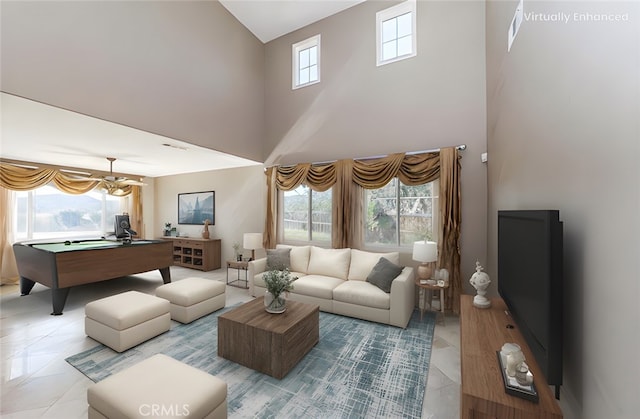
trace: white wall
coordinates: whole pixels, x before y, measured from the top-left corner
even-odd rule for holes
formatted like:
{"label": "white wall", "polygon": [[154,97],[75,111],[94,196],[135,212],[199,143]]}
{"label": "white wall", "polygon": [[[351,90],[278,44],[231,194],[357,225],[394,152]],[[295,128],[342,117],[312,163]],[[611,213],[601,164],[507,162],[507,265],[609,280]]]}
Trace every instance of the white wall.
{"label": "white wall", "polygon": [[[164,222],[170,222],[182,234],[186,234],[192,237],[201,237],[203,226],[189,225],[178,225],[177,220],[177,193],[209,191],[215,191],[215,225],[209,227],[211,238],[221,239],[222,261],[232,259],[234,255],[233,243],[242,243],[243,233],[250,232],[264,232],[266,193],[266,182],[262,165],[248,167],[155,178],[153,225],[146,225],[147,237],[152,230],[152,237],[162,237]],[[256,256],[265,255],[264,250],[256,251]]]}
{"label": "white wall", "polygon": [[[525,12],[538,16],[568,15],[568,21],[525,20],[510,52],[506,52],[508,28],[516,8],[516,1],[489,1],[487,5],[487,52],[489,231],[488,240],[489,270],[494,272],[497,261],[497,211],[503,209],[559,209],[564,226],[564,383],[561,395],[561,406],[567,419],[636,418],[640,411],[640,400],[637,379],[640,375],[640,328],[640,241],[640,124],[640,2],[548,2],[524,1]],[[620,21],[577,21],[574,13],[622,17]]]}

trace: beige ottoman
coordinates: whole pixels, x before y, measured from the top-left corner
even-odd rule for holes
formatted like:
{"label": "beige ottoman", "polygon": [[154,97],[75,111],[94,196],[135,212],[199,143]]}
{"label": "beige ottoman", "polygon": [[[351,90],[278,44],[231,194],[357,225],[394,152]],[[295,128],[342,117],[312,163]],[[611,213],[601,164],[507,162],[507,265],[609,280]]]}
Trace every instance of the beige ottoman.
{"label": "beige ottoman", "polygon": [[88,405],[88,418],[157,418],[161,417],[200,418],[227,418],[227,384],[222,380],[163,354],[157,354],[145,360],[107,378],[88,388],[87,395]]}
{"label": "beige ottoman", "polygon": [[171,304],[171,318],[182,323],[189,323],[201,317],[224,307],[226,302],[226,284],[218,281],[195,277],[190,277],[182,280],[159,286],[156,290],[156,296],[168,300]]}
{"label": "beige ottoman", "polygon": [[170,310],[170,304],[167,300],[136,291],[130,291],[101,299],[88,303],[85,307],[85,333],[90,337],[100,342],[118,352],[122,352],[169,330],[171,325]]}

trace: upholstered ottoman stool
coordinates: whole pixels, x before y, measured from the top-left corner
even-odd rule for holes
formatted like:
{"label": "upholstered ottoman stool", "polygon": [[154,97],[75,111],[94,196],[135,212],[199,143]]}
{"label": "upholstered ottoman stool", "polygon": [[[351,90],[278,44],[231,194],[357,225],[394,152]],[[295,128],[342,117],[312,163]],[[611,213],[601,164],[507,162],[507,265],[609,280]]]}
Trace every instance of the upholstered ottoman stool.
{"label": "upholstered ottoman stool", "polygon": [[88,418],[156,418],[160,417],[201,418],[227,418],[227,385],[223,380],[162,354],[158,354],[111,376],[89,387],[87,393],[88,407]]}
{"label": "upholstered ottoman stool", "polygon": [[85,333],[90,337],[106,345],[118,352],[122,352],[169,330],[171,325],[170,310],[170,304],[167,300],[136,291],[129,291],[123,293],[104,298],[88,303],[85,307]]}
{"label": "upholstered ottoman stool", "polygon": [[189,323],[201,317],[224,307],[226,302],[226,284],[218,281],[195,277],[190,277],[182,280],[159,286],[156,290],[156,296],[168,300],[171,304],[171,318],[182,323]]}

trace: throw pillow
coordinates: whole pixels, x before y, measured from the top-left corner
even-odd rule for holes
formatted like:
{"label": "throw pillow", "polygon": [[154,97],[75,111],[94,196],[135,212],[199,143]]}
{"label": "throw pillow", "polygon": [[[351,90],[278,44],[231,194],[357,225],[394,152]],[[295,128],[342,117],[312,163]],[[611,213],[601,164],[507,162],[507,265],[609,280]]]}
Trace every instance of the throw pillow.
{"label": "throw pillow", "polygon": [[378,262],[373,268],[371,272],[367,277],[366,281],[375,285],[385,292],[390,293],[392,281],[403,271],[403,267],[394,264],[384,257],[381,257]]}
{"label": "throw pillow", "polygon": [[267,249],[266,271],[275,270],[281,270],[290,269],[290,256],[291,248],[287,249]]}

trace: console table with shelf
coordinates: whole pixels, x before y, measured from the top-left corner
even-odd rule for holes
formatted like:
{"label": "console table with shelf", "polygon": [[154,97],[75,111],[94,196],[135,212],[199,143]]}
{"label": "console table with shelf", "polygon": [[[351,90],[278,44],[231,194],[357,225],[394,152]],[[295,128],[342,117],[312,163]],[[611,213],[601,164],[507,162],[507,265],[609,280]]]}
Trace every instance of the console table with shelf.
{"label": "console table with shelf", "polygon": [[[483,309],[473,306],[473,295],[461,295],[460,327],[461,352],[461,388],[460,417],[464,419],[476,418],[547,419],[562,419],[562,412],[534,357],[514,322],[506,313],[507,307],[501,298],[491,298],[491,308]],[[506,393],[496,353],[507,342],[517,343],[522,349],[528,365],[534,376],[534,381],[539,397],[538,404]]]}
{"label": "console table with shelf", "polygon": [[205,271],[209,271],[221,268],[221,239],[215,239],[189,238],[179,237],[162,237],[162,239],[172,241],[173,247],[173,259],[174,265]]}

